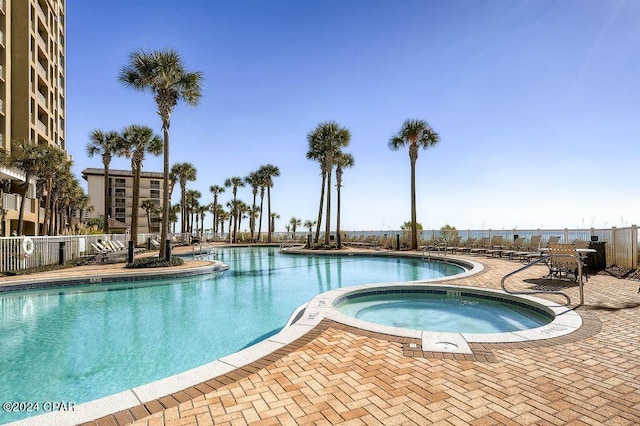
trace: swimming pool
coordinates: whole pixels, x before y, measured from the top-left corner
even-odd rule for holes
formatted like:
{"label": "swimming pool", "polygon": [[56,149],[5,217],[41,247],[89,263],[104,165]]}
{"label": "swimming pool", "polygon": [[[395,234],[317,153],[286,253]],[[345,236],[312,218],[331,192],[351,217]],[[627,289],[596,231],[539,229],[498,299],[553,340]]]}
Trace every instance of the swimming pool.
{"label": "swimming pool", "polygon": [[[419,259],[369,257],[307,256],[282,255],[277,248],[250,248],[219,249],[217,258],[230,266],[230,270],[212,276],[161,281],[143,281],[13,293],[0,296],[0,378],[0,401],[72,401],[78,404],[163,378],[209,362],[239,350],[277,332],[297,307],[320,293],[348,286],[367,283],[407,281],[437,278],[462,272],[459,266],[443,263],[424,263]],[[37,413],[0,413],[0,424]]]}

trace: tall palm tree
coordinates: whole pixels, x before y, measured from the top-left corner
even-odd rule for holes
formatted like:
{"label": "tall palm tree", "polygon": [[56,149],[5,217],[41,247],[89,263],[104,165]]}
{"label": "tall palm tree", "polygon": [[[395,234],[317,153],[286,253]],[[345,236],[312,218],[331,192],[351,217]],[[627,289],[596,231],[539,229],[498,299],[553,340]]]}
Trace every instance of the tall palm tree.
{"label": "tall palm tree", "polygon": [[255,222],[255,217],[253,214],[256,210],[256,199],[260,185],[262,180],[259,172],[257,171],[251,173],[245,177],[245,183],[250,186],[251,186],[252,190],[253,199],[251,209],[251,213],[249,217],[250,221],[250,239],[252,242],[254,238]]}
{"label": "tall palm tree", "polygon": [[[280,176],[280,171],[278,167],[270,164],[266,164],[261,166],[258,172],[263,180],[263,184],[267,191],[267,205],[268,217],[271,218],[271,200],[270,191],[273,186],[273,178]],[[272,242],[272,237],[271,235],[274,231],[273,227],[269,227],[268,232],[267,242],[270,243]]]}
{"label": "tall palm tree", "polygon": [[[170,119],[174,109],[179,100],[183,101],[192,106],[197,106],[201,97],[203,76],[202,72],[187,72],[181,58],[175,50],[164,50],[148,52],[141,50],[132,52],[129,56],[129,63],[120,70],[119,80],[126,86],[142,91],[148,91],[152,93],[157,106],[157,112],[161,118],[162,124],[164,143],[163,151],[164,155],[164,188],[169,188],[169,137]],[[160,257],[164,257],[169,260],[165,254],[171,250],[165,249],[169,228],[169,214],[170,204],[169,193],[165,190],[163,195]]]}
{"label": "tall palm tree", "polygon": [[229,188],[230,187],[232,188],[233,198],[233,204],[234,208],[230,216],[233,221],[233,233],[230,227],[229,232],[232,233],[232,242],[236,242],[237,226],[237,188],[245,186],[244,180],[240,177],[235,177],[227,178],[224,183],[224,186]]}
{"label": "tall palm tree", "polygon": [[200,206],[199,199],[202,195],[200,191],[194,190],[187,190],[185,193],[185,207],[184,205],[185,212],[185,216],[187,220],[186,232],[193,234],[194,220],[194,216],[199,206]]}
{"label": "tall palm tree", "polygon": [[290,224],[292,232],[294,235],[295,237],[296,230],[301,224],[302,223],[301,219],[294,217],[293,216],[290,220],[289,224]]}
{"label": "tall palm tree", "polygon": [[212,211],[213,215],[213,230],[214,238],[217,231],[217,227],[218,221],[217,223],[218,203],[218,194],[225,192],[225,187],[216,185],[210,185],[209,190],[213,195]]}
{"label": "tall palm tree", "polygon": [[156,156],[162,154],[163,144],[162,139],[157,135],[155,135],[152,129],[148,127],[134,124],[129,126],[122,131],[122,146],[125,156],[131,159],[131,166],[133,178],[133,197],[131,211],[131,230],[130,239],[137,242],[139,216],[140,194],[140,184],[142,167],[142,163],[147,152]]}
{"label": "tall palm tree", "polygon": [[187,232],[187,213],[186,209],[187,205],[186,198],[186,186],[188,181],[196,181],[197,173],[195,166],[193,164],[186,162],[174,164],[171,169],[171,174],[175,175],[179,183],[181,191],[181,233]]}
{"label": "tall palm tree", "polygon": [[342,248],[341,243],[340,225],[341,211],[341,195],[342,179],[345,168],[353,167],[354,163],[355,163],[354,158],[351,154],[342,152],[341,152],[335,157],[336,175],[337,201],[336,224],[337,248],[340,249]]}
{"label": "tall palm tree", "polygon": [[329,246],[330,230],[331,186],[331,177],[336,155],[340,152],[341,148],[349,145],[351,137],[350,131],[346,128],[340,126],[335,122],[331,121],[321,123],[307,135],[309,149],[306,155],[308,159],[317,161],[320,165],[322,177],[322,183],[320,205],[319,209],[315,241],[317,243],[319,238],[322,216],[323,201],[325,196],[325,184],[326,186],[326,197],[327,201],[326,206],[325,244]]}
{"label": "tall palm tree", "polygon": [[[54,181],[61,188],[63,184],[69,186],[78,181],[71,174],[71,163],[66,160],[66,154],[56,146],[46,145],[38,147],[41,151],[41,157],[38,163],[37,172],[40,180],[46,188],[45,209],[45,213],[43,229],[45,235],[52,235],[54,232],[53,226],[54,221],[53,208],[54,204],[51,199],[54,187]],[[55,194],[59,197],[60,193]],[[66,177],[65,173],[69,174]]]}
{"label": "tall palm tree", "polygon": [[[147,218],[148,232],[151,232],[151,217],[152,213],[160,213],[160,208],[153,199],[147,199],[140,202],[140,207],[145,210]],[[137,245],[137,239],[132,239]]]}
{"label": "tall palm tree", "polygon": [[415,119],[409,119],[404,122],[401,128],[397,133],[393,134],[388,143],[389,148],[393,151],[408,147],[411,167],[411,222],[412,226],[411,233],[411,246],[413,250],[417,250],[418,246],[417,237],[416,189],[415,174],[415,167],[418,154],[420,148],[426,149],[438,143],[440,139],[439,135],[430,127],[426,121]]}
{"label": "tall palm tree", "polygon": [[111,209],[110,184],[109,179],[109,168],[113,155],[117,156],[121,154],[121,141],[120,136],[117,132],[113,131],[104,132],[97,129],[90,134],[90,139],[86,147],[86,152],[89,157],[96,155],[102,156],[102,161],[104,168],[104,220],[103,229],[104,233],[109,233],[109,217]]}

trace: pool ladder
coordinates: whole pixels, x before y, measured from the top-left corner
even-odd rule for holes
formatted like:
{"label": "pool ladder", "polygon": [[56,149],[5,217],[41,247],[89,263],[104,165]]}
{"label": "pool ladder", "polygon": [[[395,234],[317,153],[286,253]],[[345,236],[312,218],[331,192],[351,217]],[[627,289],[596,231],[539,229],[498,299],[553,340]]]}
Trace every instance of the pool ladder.
{"label": "pool ladder", "polygon": [[[582,277],[582,264],[581,260],[577,255],[567,254],[558,254],[554,255],[546,255],[527,264],[509,273],[502,278],[501,283],[502,290],[507,293],[516,295],[537,294],[554,294],[561,295],[565,298],[567,302],[564,306],[571,305],[571,299],[566,293],[559,291],[512,291],[507,289],[505,285],[505,281],[512,276],[531,267],[532,266],[542,262],[548,265],[547,261],[554,257],[570,257],[576,260],[577,266],[578,266],[577,271],[579,287],[580,305],[584,305],[584,285]],[[551,269],[550,274],[551,276]]]}

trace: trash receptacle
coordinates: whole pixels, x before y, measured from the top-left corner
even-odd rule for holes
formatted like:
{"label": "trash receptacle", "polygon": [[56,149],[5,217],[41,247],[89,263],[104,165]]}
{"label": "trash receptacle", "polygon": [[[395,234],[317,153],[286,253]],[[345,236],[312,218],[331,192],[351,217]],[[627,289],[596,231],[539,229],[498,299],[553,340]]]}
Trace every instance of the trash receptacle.
{"label": "trash receptacle", "polygon": [[589,242],[589,249],[594,249],[597,251],[594,253],[590,253],[587,260],[587,264],[590,271],[600,271],[606,269],[606,247],[605,249],[606,242],[594,241]]}

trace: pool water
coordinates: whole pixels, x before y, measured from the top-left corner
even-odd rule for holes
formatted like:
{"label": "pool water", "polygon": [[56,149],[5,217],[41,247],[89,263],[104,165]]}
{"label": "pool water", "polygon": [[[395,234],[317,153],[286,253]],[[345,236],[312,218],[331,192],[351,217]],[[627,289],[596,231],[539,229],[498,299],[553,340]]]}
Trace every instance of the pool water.
{"label": "pool water", "polygon": [[[202,365],[251,345],[279,331],[296,308],[322,292],[341,287],[370,283],[417,280],[442,277],[463,272],[461,267],[440,263],[423,263],[421,259],[403,259],[372,257],[304,256],[280,254],[277,248],[253,248],[218,249],[216,258],[231,266],[228,271],[201,277],[159,281],[143,281],[13,293],[0,296],[0,401],[69,401],[77,404],[102,397],[163,378]],[[0,424],[38,413],[8,413],[0,411]]]}
{"label": "pool water", "polygon": [[497,333],[518,331],[542,326],[551,322],[553,318],[533,309],[506,301],[494,300],[467,296],[449,295],[444,292],[440,294],[421,293],[417,294],[390,294],[356,297],[336,305],[336,309],[343,314],[366,321],[395,327],[442,332],[469,333]]}

